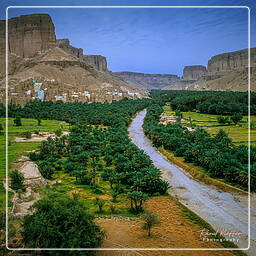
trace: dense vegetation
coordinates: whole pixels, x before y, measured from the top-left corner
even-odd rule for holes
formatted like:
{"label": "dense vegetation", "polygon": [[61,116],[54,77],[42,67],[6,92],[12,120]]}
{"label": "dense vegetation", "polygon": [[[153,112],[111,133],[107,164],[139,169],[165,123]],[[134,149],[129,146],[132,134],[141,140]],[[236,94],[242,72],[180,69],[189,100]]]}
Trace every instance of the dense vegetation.
{"label": "dense vegetation", "polygon": [[[31,102],[22,107],[14,105],[9,105],[9,115],[14,118],[21,117],[21,124],[23,118],[64,120],[72,125],[69,135],[63,136],[58,132],[55,137],[42,142],[37,152],[30,153],[31,160],[36,161],[43,176],[49,180],[56,172],[63,172],[71,177],[75,177],[76,183],[89,186],[96,195],[104,194],[104,188],[100,186],[102,180],[108,183],[112,190],[112,202],[116,201],[117,197],[125,194],[130,207],[130,211],[134,214],[140,213],[143,209],[143,203],[150,195],[165,194],[168,188],[168,183],[162,180],[160,171],[154,167],[149,157],[132,143],[127,134],[127,127],[133,116],[139,111],[145,108],[152,102],[148,99],[143,100],[124,100],[110,104],[94,103],[90,104],[82,103],[43,102],[37,101]],[[46,194],[46,198],[38,202],[35,206],[36,211],[30,216],[25,218],[23,226],[24,230],[23,236],[25,244],[29,246],[66,247],[98,247],[101,240],[93,244],[83,239],[83,235],[79,231],[80,238],[68,239],[65,235],[52,239],[37,240],[35,236],[38,232],[42,234],[53,233],[60,234],[59,230],[63,230],[66,226],[65,222],[61,223],[62,218],[76,218],[76,216],[69,216],[72,212],[72,207],[68,205],[69,210],[62,211],[60,203],[66,205],[74,203],[72,197],[63,201],[58,197],[51,204]],[[46,216],[53,220],[56,210],[63,214],[57,215],[57,222],[41,225],[38,221]],[[96,198],[95,205],[99,206],[96,214],[104,213],[104,200]],[[84,211],[90,225],[92,218],[86,215],[86,210],[80,209],[79,212]],[[116,212],[115,206],[111,205],[112,214]],[[48,230],[46,226],[51,226],[53,230]],[[72,243],[78,241],[83,244]],[[91,240],[95,236],[91,234]],[[77,198],[78,203],[81,198]],[[32,245],[30,241],[35,241]]]}
{"label": "dense vegetation", "polygon": [[[151,93],[152,97],[156,99],[162,103],[166,102],[170,102],[173,110],[179,109],[181,111],[198,111],[202,113],[216,114],[221,115],[231,115],[235,113],[240,113],[244,115],[248,115],[248,92],[217,91],[205,91],[201,92],[195,91],[152,91]],[[254,115],[256,114],[256,93],[250,93],[251,103],[251,114]]]}
{"label": "dense vegetation", "polygon": [[114,193],[121,193],[123,190],[122,185],[130,191],[140,191],[146,194],[164,194],[168,188],[168,184],[160,179],[160,171],[154,167],[149,157],[136,147],[130,140],[127,135],[127,127],[132,117],[135,113],[149,105],[150,101],[149,99],[135,101],[125,100],[108,104],[96,103],[88,104],[82,103],[42,102],[36,101],[28,103],[24,107],[13,105],[10,106],[9,111],[10,116],[15,116],[50,119],[64,120],[74,125],[71,130],[69,136],[56,137],[54,140],[50,138],[41,144],[39,152],[30,154],[31,159],[38,162],[41,173],[46,178],[51,178],[54,173],[60,170],[63,170],[72,176],[76,177],[78,183],[91,185],[99,193],[101,192],[96,182],[98,178],[104,179],[110,183]]}
{"label": "dense vegetation", "polygon": [[[83,204],[77,200],[63,197],[57,197],[51,196],[51,197],[40,200],[33,205],[34,211],[33,215],[26,215],[23,222],[23,241],[27,247],[34,248],[95,248],[99,246],[104,238],[104,234],[100,229],[93,221],[93,217],[86,213],[86,209]],[[91,255],[91,253],[87,251],[65,251],[65,255]],[[63,251],[46,251],[44,255],[63,255]]]}
{"label": "dense vegetation", "polygon": [[[237,146],[233,146],[231,140],[225,132],[221,130],[214,136],[212,136],[202,128],[198,128],[193,131],[190,131],[179,123],[173,124],[163,125],[159,123],[160,115],[163,111],[162,107],[158,104],[154,104],[149,107],[144,123],[144,129],[146,134],[152,141],[156,147],[163,147],[168,150],[173,151],[175,155],[184,157],[186,162],[190,162],[203,167],[212,177],[223,178],[227,181],[238,185],[246,189],[248,188],[248,147],[243,145]],[[251,187],[252,191],[256,191],[256,147],[251,147]]]}

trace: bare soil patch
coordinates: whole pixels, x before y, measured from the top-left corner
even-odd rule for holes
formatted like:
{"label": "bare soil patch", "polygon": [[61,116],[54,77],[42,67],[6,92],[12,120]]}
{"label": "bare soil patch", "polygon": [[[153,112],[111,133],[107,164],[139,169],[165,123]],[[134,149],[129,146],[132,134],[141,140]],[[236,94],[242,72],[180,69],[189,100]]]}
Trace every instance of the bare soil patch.
{"label": "bare soil patch", "polygon": [[[200,237],[200,231],[202,228],[197,225],[192,223],[183,216],[182,210],[171,197],[167,196],[153,197],[147,201],[145,207],[146,209],[155,213],[160,217],[160,223],[152,229],[152,236],[148,238],[146,231],[141,229],[142,221],[140,218],[135,218],[129,221],[117,219],[98,219],[97,222],[105,231],[107,235],[102,247],[105,248],[221,248],[222,246],[216,242],[204,242]],[[168,251],[164,250],[162,251],[98,251],[96,256],[127,256],[146,255],[163,256],[167,255],[184,256],[195,256],[199,255],[208,256],[230,256],[235,255],[229,251]]]}

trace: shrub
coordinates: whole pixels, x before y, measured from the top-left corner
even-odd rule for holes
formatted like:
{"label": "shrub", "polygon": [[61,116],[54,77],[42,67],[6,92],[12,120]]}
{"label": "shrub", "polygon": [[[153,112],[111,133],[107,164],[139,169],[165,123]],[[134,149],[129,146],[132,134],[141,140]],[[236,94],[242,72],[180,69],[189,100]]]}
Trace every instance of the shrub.
{"label": "shrub", "polygon": [[60,129],[58,129],[54,131],[55,135],[58,137],[60,137],[62,134],[62,130]]}
{"label": "shrub", "polygon": [[15,170],[10,172],[11,183],[11,187],[12,189],[17,191],[17,190],[21,189],[22,191],[24,188],[23,184],[24,178],[24,176],[17,170]]}
{"label": "shrub", "polygon": [[112,195],[112,202],[116,202],[117,200],[117,196],[118,198],[119,193],[114,191],[111,195]]}
{"label": "shrub", "polygon": [[23,131],[23,136],[27,139],[31,139],[32,135],[33,134],[29,131],[25,131],[24,133]]}
{"label": "shrub", "polygon": [[118,213],[118,211],[116,207],[112,204],[108,207],[110,207],[110,210],[112,214],[114,214]]}
{"label": "shrub", "polygon": [[16,116],[16,118],[14,120],[14,125],[17,126],[22,126],[21,117],[20,116]]}
{"label": "shrub", "polygon": [[0,135],[4,135],[3,134],[4,129],[2,124],[0,122]]}
{"label": "shrub", "polygon": [[223,124],[230,123],[229,117],[219,116],[217,118],[218,123]]}
{"label": "shrub", "polygon": [[232,115],[230,119],[235,123],[233,124],[236,124],[242,120],[243,116],[241,113],[234,113],[236,114]]}
{"label": "shrub", "polygon": [[[93,217],[87,213],[86,208],[79,200],[62,197],[51,196],[40,200],[33,205],[34,210],[32,215],[25,216],[23,222],[22,221],[23,230],[22,234],[23,242],[27,247],[54,248],[94,248],[99,247],[102,242],[104,237],[104,233],[97,224],[93,221]],[[84,252],[75,251],[64,255],[91,255]]]}
{"label": "shrub", "polygon": [[49,179],[51,178],[55,170],[55,169],[52,164],[47,161],[48,160],[44,160],[39,163],[39,168],[40,172],[44,178]]}
{"label": "shrub", "polygon": [[99,209],[98,211],[99,213],[103,213],[104,212],[103,208],[105,204],[105,201],[101,199],[97,198],[95,200],[95,205],[97,205]]}
{"label": "shrub", "polygon": [[148,236],[151,236],[151,230],[153,226],[159,223],[159,219],[158,215],[154,214],[156,213],[150,212],[145,212],[147,213],[143,214],[142,218],[144,222],[142,228],[148,231]]}
{"label": "shrub", "polygon": [[41,121],[43,121],[39,118],[37,118],[37,125],[40,126],[41,126]]}

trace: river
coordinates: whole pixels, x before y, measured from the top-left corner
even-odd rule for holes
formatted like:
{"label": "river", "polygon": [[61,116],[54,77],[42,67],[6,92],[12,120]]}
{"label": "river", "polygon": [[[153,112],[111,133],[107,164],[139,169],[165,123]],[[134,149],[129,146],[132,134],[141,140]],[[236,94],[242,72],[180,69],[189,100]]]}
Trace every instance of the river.
{"label": "river", "polygon": [[[161,170],[163,178],[168,181],[171,187],[169,193],[177,198],[180,202],[198,215],[210,224],[215,230],[222,231],[239,232],[243,235],[233,237],[240,240],[235,242],[240,248],[247,248],[250,241],[251,246],[250,250],[246,252],[250,255],[256,255],[256,231],[255,227],[256,221],[256,214],[255,203],[254,199],[251,209],[251,222],[250,229],[251,233],[249,242],[248,235],[248,211],[248,197],[220,191],[213,186],[209,186],[201,183],[186,175],[184,171],[170,162],[154,147],[149,139],[145,135],[142,128],[144,118],[146,114],[146,109],[137,114],[131,123],[128,129],[128,132],[132,142],[145,152],[151,159],[156,167]],[[253,199],[256,197],[253,194]]]}

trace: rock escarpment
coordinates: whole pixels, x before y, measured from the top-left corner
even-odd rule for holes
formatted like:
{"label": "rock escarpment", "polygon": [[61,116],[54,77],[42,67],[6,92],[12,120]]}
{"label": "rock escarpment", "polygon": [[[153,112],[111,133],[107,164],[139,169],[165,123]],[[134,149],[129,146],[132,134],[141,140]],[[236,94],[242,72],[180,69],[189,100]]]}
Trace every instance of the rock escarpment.
{"label": "rock escarpment", "polygon": [[9,19],[8,24],[8,40],[9,52],[24,58],[33,57],[36,53],[45,51],[55,46],[56,41],[54,24],[53,24],[50,16],[46,14],[33,14],[31,15],[23,15],[19,17]]}
{"label": "rock escarpment", "polygon": [[[183,77],[175,82],[174,86],[170,85],[164,88],[170,90],[174,88],[180,89],[195,90],[225,90],[244,91],[248,91],[248,49],[238,51],[225,53],[217,55],[212,57],[208,62],[207,68],[201,65],[185,66],[183,72]],[[251,48],[250,51],[251,62],[250,63],[250,70],[251,78],[250,83],[252,91],[256,91],[256,48]]]}
{"label": "rock escarpment", "polygon": [[106,57],[99,55],[84,55],[83,53],[83,49],[74,47],[75,46],[70,45],[70,43],[68,39],[57,39],[56,43],[58,47],[62,49],[68,53],[78,58],[79,58],[96,69],[100,71],[107,71],[107,62]]}
{"label": "rock escarpment", "polygon": [[57,38],[56,43],[57,46],[65,51],[70,54],[73,55],[78,58],[82,58],[83,56],[83,49],[81,48],[77,48],[73,46],[70,45],[69,39],[58,39]]}
{"label": "rock escarpment", "polygon": [[206,73],[206,67],[201,65],[195,65],[191,66],[185,66],[183,70],[183,79],[186,80],[197,80],[201,77]]}
{"label": "rock escarpment", "polygon": [[99,55],[83,55],[83,60],[90,65],[100,71],[105,71],[109,70],[107,68],[107,61],[106,57]]}
{"label": "rock escarpment", "polygon": [[[248,79],[248,49],[238,51],[221,54],[214,56],[208,61],[207,72],[200,77],[195,81],[187,86],[186,89],[191,90],[228,90],[243,91],[247,91],[249,82]],[[250,54],[251,60],[250,65],[251,81],[250,79],[251,90],[256,92],[256,48],[250,48]]]}
{"label": "rock escarpment", "polygon": [[[147,97],[147,91],[128,84],[113,75],[107,69],[107,62],[105,57],[98,55],[83,55],[83,49],[74,47],[70,44],[68,39],[60,39],[56,40],[53,23],[50,16],[45,14],[25,15],[15,18],[9,20],[10,35],[8,39],[9,45],[8,74],[8,97],[10,103],[23,104],[32,99],[93,102],[109,102],[126,98],[136,98]],[[0,101],[5,103],[5,63],[2,63],[0,71]],[[1,59],[5,59],[5,32],[4,34],[5,21],[1,21],[0,25],[3,30],[0,35],[0,48]]]}
{"label": "rock escarpment", "polygon": [[175,84],[179,79],[180,78],[176,75],[170,74],[150,74],[131,72],[113,72],[113,74],[121,79],[126,82],[130,84],[136,85],[149,90],[156,89],[162,89],[167,86],[171,86]]}
{"label": "rock escarpment", "polygon": [[[248,49],[238,51],[221,54],[214,56],[208,61],[208,65],[207,69],[208,73],[215,74],[215,73],[224,72],[228,72],[237,70],[241,70],[248,67]],[[251,51],[251,66],[255,66],[256,64],[256,48],[252,48]]]}

